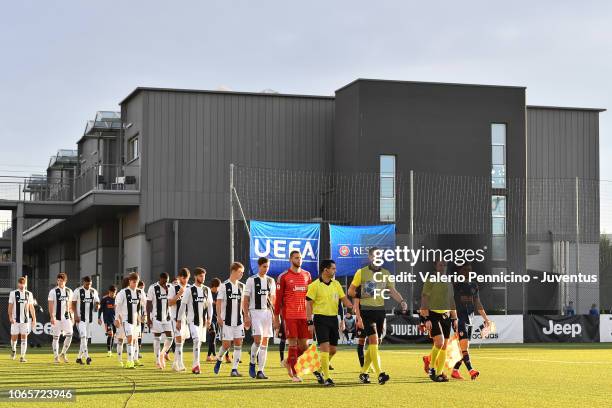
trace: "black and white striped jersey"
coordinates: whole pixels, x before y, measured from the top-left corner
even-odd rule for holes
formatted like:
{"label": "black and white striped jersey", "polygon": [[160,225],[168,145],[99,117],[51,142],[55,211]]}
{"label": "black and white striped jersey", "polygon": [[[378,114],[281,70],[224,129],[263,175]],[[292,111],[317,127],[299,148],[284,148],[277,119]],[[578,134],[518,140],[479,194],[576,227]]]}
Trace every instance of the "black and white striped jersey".
{"label": "black and white striped jersey", "polygon": [[142,295],[142,291],[137,289],[131,289],[127,287],[118,292],[115,301],[115,315],[120,318],[122,322],[126,322],[132,324],[138,324],[138,318],[141,316],[144,298]]}
{"label": "black and white striped jersey", "polygon": [[30,322],[31,318],[30,313],[30,305],[34,304],[34,299],[32,293],[26,290],[22,291],[18,289],[10,292],[9,297],[9,304],[13,305],[12,313],[11,317],[17,323],[26,323]]}
{"label": "black and white striped jersey", "polygon": [[69,303],[72,298],[72,290],[66,287],[62,288],[56,287],[50,290],[48,297],[48,301],[53,301],[54,310],[52,311],[56,320],[67,320],[71,319]]}
{"label": "black and white striped jersey", "polygon": [[217,300],[222,300],[221,317],[224,321],[224,324],[230,326],[238,326],[243,323],[241,306],[244,289],[244,284],[239,281],[233,283],[229,280],[225,280],[219,288],[218,291]]}
{"label": "black and white striped jersey", "polygon": [[194,284],[187,288],[183,296],[178,315],[182,319],[185,315],[187,323],[192,323],[203,328],[207,319],[212,319],[213,311],[212,294],[209,288],[203,285],[197,286]]}
{"label": "black and white striped jersey", "polygon": [[[182,300],[185,296],[185,294],[190,286],[188,283],[185,287],[184,292],[180,299],[178,299],[176,304],[169,306],[170,311],[170,315],[172,319],[177,320],[178,311],[182,303]],[[170,284],[168,287],[168,299],[175,299],[176,295],[180,290],[181,286],[180,284]]]}
{"label": "black and white striped jersey", "polygon": [[156,283],[150,286],[148,291],[147,298],[152,304],[151,319],[159,321],[166,321],[170,320],[170,311],[168,303],[168,293],[169,289],[168,286],[164,287],[158,281]]}
{"label": "black and white striped jersey", "polygon": [[244,292],[245,295],[249,296],[249,309],[256,310],[272,309],[272,304],[271,300],[274,295],[275,297],[276,289],[276,285],[274,280],[272,277],[265,275],[262,277],[258,275],[253,275],[247,279]]}
{"label": "black and white striped jersey", "polygon": [[100,303],[99,295],[96,289],[92,288],[86,289],[82,286],[79,286],[73,293],[71,301],[76,302],[76,310],[75,312],[81,321],[88,323],[92,323],[95,315],[95,305]]}

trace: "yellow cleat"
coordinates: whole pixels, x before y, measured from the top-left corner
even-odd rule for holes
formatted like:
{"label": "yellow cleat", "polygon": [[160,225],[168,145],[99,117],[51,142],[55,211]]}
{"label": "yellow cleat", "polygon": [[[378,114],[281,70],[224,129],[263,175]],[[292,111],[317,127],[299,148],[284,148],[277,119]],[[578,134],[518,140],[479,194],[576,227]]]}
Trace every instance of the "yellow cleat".
{"label": "yellow cleat", "polygon": [[122,361],[119,362],[119,367],[123,368],[124,366],[124,362]]}

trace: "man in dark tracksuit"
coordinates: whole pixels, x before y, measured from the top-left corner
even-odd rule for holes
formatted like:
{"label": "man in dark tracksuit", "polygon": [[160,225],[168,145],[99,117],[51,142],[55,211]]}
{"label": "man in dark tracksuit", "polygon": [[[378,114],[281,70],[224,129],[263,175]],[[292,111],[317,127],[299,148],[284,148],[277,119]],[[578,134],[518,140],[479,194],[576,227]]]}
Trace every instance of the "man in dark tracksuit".
{"label": "man in dark tracksuit", "polygon": [[112,284],[109,288],[108,292],[101,300],[98,312],[98,322],[100,325],[104,324],[107,337],[107,354],[109,358],[112,354],[113,341],[116,333],[116,326],[114,325],[115,315],[115,308],[114,310],[115,303],[116,287]]}

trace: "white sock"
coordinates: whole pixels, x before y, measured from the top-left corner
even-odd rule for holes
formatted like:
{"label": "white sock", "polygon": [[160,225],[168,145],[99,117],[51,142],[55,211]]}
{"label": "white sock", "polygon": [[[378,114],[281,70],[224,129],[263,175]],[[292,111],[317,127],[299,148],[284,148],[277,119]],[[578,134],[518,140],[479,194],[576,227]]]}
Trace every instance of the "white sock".
{"label": "white sock", "polygon": [[241,351],[242,350],[241,346],[234,346],[234,353],[232,369],[237,369],[240,361]]}
{"label": "white sock", "polygon": [[11,340],[10,342],[11,346],[11,350],[14,352],[16,352],[16,348],[17,340]]}
{"label": "white sock", "polygon": [[265,363],[266,365],[267,353],[267,346],[262,345],[259,349],[258,356],[258,363],[259,371],[264,371]]}
{"label": "white sock", "polygon": [[21,343],[21,356],[22,358],[25,357],[26,352],[27,348],[27,340],[23,340],[22,338]]}
{"label": "white sock", "polygon": [[67,335],[65,338],[63,345],[62,352],[61,354],[66,354],[70,346],[72,339],[72,335]]}
{"label": "white sock", "polygon": [[84,337],[80,339],[80,348],[78,358],[85,357],[87,357],[87,339],[88,338]]}
{"label": "white sock", "polygon": [[123,340],[117,339],[117,356],[119,361],[121,362],[122,360],[123,344]]}
{"label": "white sock", "polygon": [[165,355],[168,351],[172,345],[173,340],[172,337],[165,336],[164,344],[162,350],[160,354],[160,358],[165,358]]}
{"label": "white sock", "polygon": [[250,358],[250,362],[251,364],[255,364],[256,363],[256,359],[260,345],[253,342],[251,347]]}
{"label": "white sock", "polygon": [[198,337],[191,340],[193,340],[193,352],[192,363],[192,367],[199,366],[200,364],[200,355],[201,343]]}
{"label": "white sock", "polygon": [[174,361],[181,367],[184,365],[183,360],[183,342],[176,342],[175,349]]}
{"label": "white sock", "polygon": [[138,360],[139,358],[139,346],[137,338],[134,342],[133,347],[133,354],[134,352],[133,360]]}
{"label": "white sock", "polygon": [[128,362],[132,362],[133,360],[133,343],[128,341],[127,346],[127,360]]}
{"label": "white sock", "polygon": [[59,351],[59,336],[53,336],[52,345],[52,350],[55,358],[56,356],[57,358]]}
{"label": "white sock", "polygon": [[222,345],[217,355],[217,359],[220,360],[222,360],[225,354],[228,350]]}
{"label": "white sock", "polygon": [[159,362],[160,354],[160,344],[161,340],[160,336],[154,336],[153,341],[153,346],[156,362]]}

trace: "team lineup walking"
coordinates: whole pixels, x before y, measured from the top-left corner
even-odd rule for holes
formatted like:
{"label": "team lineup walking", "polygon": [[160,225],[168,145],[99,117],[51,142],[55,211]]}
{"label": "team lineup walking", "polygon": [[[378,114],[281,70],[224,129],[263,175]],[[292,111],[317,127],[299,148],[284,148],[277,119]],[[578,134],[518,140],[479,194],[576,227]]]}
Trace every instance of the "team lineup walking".
{"label": "team lineup walking", "polygon": [[[173,352],[172,372],[187,372],[184,360],[184,344],[190,338],[192,345],[191,374],[198,375],[205,373],[201,365],[202,344],[207,343],[207,362],[215,362],[209,374],[220,375],[224,360],[231,363],[230,377],[242,377],[243,343],[247,331],[251,332],[252,341],[248,355],[248,375],[255,380],[267,380],[266,367],[269,346],[275,337],[281,338],[279,351],[290,382],[304,382],[303,362],[312,356],[305,352],[317,346],[318,365],[310,371],[317,382],[327,387],[336,385],[330,373],[341,335],[349,331],[344,322],[349,322],[358,339],[356,348],[360,368],[356,383],[371,384],[370,373],[375,374],[375,381],[382,386],[392,378],[384,369],[380,348],[385,335],[388,306],[380,293],[386,291],[399,310],[407,310],[407,303],[395,287],[389,270],[374,264],[376,247],[368,249],[368,264],[356,271],[346,291],[336,277],[336,262],[331,259],[320,260],[317,278],[313,280],[311,273],[302,268],[302,254],[296,250],[289,252],[289,266],[276,280],[268,274],[271,261],[265,257],[257,258],[257,270],[242,283],[245,266],[238,262],[231,263],[227,280],[212,279],[210,288],[205,285],[207,270],[201,267],[180,269],[174,278],[164,271],[147,289],[136,272],[123,277],[121,290],[112,285],[101,299],[89,276],[82,278],[82,284],[73,291],[65,285],[68,279],[65,273],[58,273],[55,287],[49,291],[48,299],[53,363],[70,363],[68,354],[76,326],[79,340],[79,349],[75,361],[79,365],[95,365],[88,350],[96,317],[106,336],[107,357],[112,357],[114,348],[119,368],[134,369],[150,363],[163,372]],[[471,317],[478,311],[487,327],[491,324],[478,296],[478,287],[475,283],[455,284],[426,280],[422,288],[420,313],[422,325],[432,340],[432,353],[423,357],[424,371],[433,382],[447,382],[446,369],[450,367],[452,379],[463,379],[458,369],[464,364],[473,380],[481,374],[473,368],[469,353],[469,342],[472,328]],[[27,278],[18,279],[18,288],[10,292],[8,313],[11,326],[11,358],[16,359],[17,343],[21,339],[20,362],[26,363],[27,336],[36,324],[33,295],[27,289]],[[145,326],[152,335],[153,355],[151,359],[142,353],[142,340]],[[462,356],[448,365],[447,350],[452,339],[456,341]],[[445,275],[448,265],[438,259],[433,265],[435,272]],[[452,272],[465,275],[472,269],[469,263]],[[285,341],[288,347],[286,361],[284,357]],[[216,349],[217,339],[221,345]]]}

